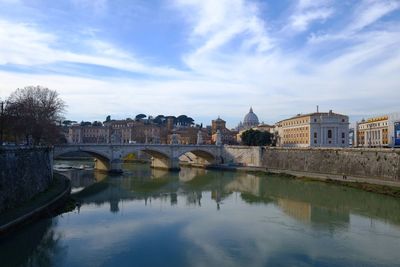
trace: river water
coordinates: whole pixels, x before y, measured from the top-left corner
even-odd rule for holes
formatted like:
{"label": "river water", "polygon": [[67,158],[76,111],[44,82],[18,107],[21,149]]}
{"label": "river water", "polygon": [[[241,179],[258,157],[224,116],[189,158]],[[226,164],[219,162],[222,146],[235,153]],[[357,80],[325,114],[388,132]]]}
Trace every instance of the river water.
{"label": "river water", "polygon": [[227,172],[185,168],[178,172],[155,171],[145,164],[125,164],[125,174],[118,176],[111,176],[95,171],[72,170],[64,173],[72,180],[74,196],[82,203],[74,210],[27,226],[12,235],[0,239],[0,266],[73,266],[175,266],[372,266],[400,266],[400,199],[318,182],[309,182],[277,176],[260,176],[238,172]]}

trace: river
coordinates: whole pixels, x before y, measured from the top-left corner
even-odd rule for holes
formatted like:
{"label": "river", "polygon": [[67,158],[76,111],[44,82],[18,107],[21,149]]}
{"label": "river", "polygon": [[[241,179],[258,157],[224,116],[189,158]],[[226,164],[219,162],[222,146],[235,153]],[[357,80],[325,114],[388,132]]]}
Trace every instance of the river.
{"label": "river", "polygon": [[179,172],[155,170],[144,164],[125,164],[123,175],[113,176],[91,170],[72,170],[63,173],[72,180],[73,194],[81,203],[75,210],[47,219],[43,219],[25,227],[9,236],[0,239],[0,266],[58,266],[141,266],[145,267],[154,266],[273,266],[400,266],[400,199],[344,187],[317,182],[304,181],[278,176],[261,176],[239,172],[229,172],[184,168]]}

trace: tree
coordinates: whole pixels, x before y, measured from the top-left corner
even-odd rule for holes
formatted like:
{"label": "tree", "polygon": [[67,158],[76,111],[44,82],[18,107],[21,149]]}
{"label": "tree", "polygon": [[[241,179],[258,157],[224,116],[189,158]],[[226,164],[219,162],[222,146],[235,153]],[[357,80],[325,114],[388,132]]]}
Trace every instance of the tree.
{"label": "tree", "polygon": [[93,124],[89,121],[81,121],[80,126],[90,126]]}
{"label": "tree", "polygon": [[166,117],[163,115],[159,115],[155,117],[153,121],[155,124],[161,125],[165,123],[166,121]]}
{"label": "tree", "polygon": [[17,138],[15,139],[24,138],[28,144],[29,143],[38,144],[40,143],[51,144],[58,141],[61,135],[60,128],[57,124],[60,124],[62,120],[62,115],[66,106],[63,100],[59,98],[57,92],[41,86],[29,86],[21,89],[18,89],[11,94],[8,100],[7,113],[9,120],[9,125],[10,129]]}
{"label": "tree", "polygon": [[177,122],[181,125],[185,126],[189,126],[193,124],[194,123],[194,119],[191,119],[193,118],[186,116],[188,115],[181,115],[177,117]]}
{"label": "tree", "polygon": [[78,123],[76,121],[66,120],[65,119],[62,123],[62,125],[66,127],[72,125],[74,123]]}
{"label": "tree", "polygon": [[103,124],[99,121],[94,121],[92,124],[92,126],[103,126]]}
{"label": "tree", "polygon": [[253,146],[261,146],[270,145],[272,141],[272,134],[268,132],[264,132],[257,130],[250,129],[244,132],[243,132],[241,136],[242,142],[244,145]]}
{"label": "tree", "polygon": [[139,121],[147,117],[145,114],[138,114],[137,116],[136,114],[135,120],[138,121]]}

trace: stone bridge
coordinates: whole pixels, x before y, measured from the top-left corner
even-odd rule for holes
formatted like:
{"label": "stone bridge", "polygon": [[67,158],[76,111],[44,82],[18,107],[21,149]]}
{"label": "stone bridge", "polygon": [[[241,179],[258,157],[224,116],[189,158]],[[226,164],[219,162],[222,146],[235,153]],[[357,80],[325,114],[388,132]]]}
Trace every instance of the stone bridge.
{"label": "stone bridge", "polygon": [[95,168],[101,170],[106,170],[112,172],[121,172],[123,160],[126,156],[132,153],[137,154],[140,150],[148,154],[152,157],[151,166],[155,168],[161,168],[171,170],[179,170],[179,157],[189,152],[193,153],[196,157],[201,159],[204,165],[223,163],[223,145],[173,145],[151,144],[70,144],[68,145],[55,145],[53,153],[53,157],[56,158],[70,152],[77,152],[77,151],[89,153],[95,158]]}

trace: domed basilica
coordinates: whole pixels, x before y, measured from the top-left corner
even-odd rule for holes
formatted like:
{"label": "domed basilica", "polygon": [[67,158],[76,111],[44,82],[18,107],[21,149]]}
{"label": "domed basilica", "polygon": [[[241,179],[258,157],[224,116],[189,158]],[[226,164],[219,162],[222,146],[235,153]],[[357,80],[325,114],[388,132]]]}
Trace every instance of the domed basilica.
{"label": "domed basilica", "polygon": [[245,130],[255,127],[259,125],[259,120],[256,114],[254,113],[252,108],[250,108],[250,112],[245,115],[243,122],[240,122],[237,128],[238,131]]}

